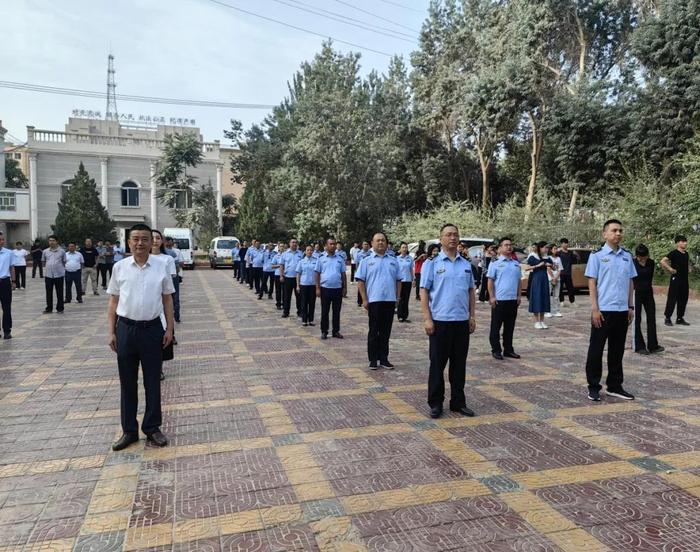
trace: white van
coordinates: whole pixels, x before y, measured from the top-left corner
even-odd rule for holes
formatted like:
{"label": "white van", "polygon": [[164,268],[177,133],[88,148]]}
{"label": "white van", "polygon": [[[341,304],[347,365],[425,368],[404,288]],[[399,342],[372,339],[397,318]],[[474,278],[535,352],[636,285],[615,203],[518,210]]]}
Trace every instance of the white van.
{"label": "white van", "polygon": [[233,236],[220,236],[213,239],[211,242],[209,250],[209,259],[211,268],[215,269],[221,266],[232,266],[232,249],[237,246],[239,246],[239,240]]}
{"label": "white van", "polygon": [[183,228],[164,228],[162,232],[164,238],[169,237],[173,238],[175,245],[179,250],[182,256],[183,262],[183,268],[195,269],[193,253],[195,246],[192,229]]}

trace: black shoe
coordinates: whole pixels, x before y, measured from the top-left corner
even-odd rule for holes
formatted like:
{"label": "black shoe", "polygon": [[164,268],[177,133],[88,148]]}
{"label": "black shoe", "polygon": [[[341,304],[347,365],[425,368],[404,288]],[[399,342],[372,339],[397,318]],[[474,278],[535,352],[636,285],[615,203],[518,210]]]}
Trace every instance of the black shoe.
{"label": "black shoe", "polygon": [[6,332],[3,337],[4,340],[7,340],[12,339],[12,336],[10,332]]}
{"label": "black shoe", "polygon": [[78,303],[82,304],[83,303],[82,299],[78,299],[80,300],[77,300],[77,304]]}
{"label": "black shoe", "polygon": [[98,296],[100,295],[98,291],[94,291],[93,294],[93,295]]}
{"label": "black shoe", "polygon": [[258,295],[258,300],[262,300],[263,298],[263,296],[262,295]]}
{"label": "black shoe", "polygon": [[405,322],[405,320],[403,319],[398,319],[398,322],[401,323]]}
{"label": "black shoe", "polygon": [[158,447],[163,447],[167,446],[168,442],[167,438],[163,434],[161,431],[158,430],[150,434],[147,434],[147,441],[154,445]]}
{"label": "black shoe", "polygon": [[596,402],[600,402],[601,400],[600,394],[599,390],[589,390],[588,395],[589,400]]}
{"label": "black shoe", "polygon": [[434,419],[438,418],[442,415],[443,411],[443,407],[431,407],[430,412],[430,417]]}
{"label": "black shoe", "polygon": [[315,326],[315,323],[312,321],[307,323],[309,324],[307,325],[311,326]]}
{"label": "black shoe", "polygon": [[393,370],[394,369],[394,365],[392,364],[387,360],[383,361],[380,361],[380,365],[381,367],[389,370]]}
{"label": "black shoe", "polygon": [[516,359],[520,359],[521,357],[522,356],[514,352],[504,352],[502,356],[507,358]]}
{"label": "black shoe", "polygon": [[43,310],[43,314],[49,314],[53,312],[52,309],[48,309],[48,308]]}
{"label": "black shoe", "polygon": [[321,335],[321,339],[323,340],[327,340],[328,338],[328,334],[326,333],[322,333]]}
{"label": "black shoe", "polygon": [[449,409],[453,412],[457,412],[465,416],[471,417],[475,417],[475,413],[470,409],[466,406],[462,406],[464,407],[457,408],[455,409],[451,408]]}
{"label": "black shoe", "polygon": [[70,300],[65,300],[64,303],[65,304],[71,303],[72,301],[72,299],[68,299]]}
{"label": "black shoe", "polygon": [[653,354],[657,353],[660,353],[666,350],[665,349],[665,348],[661,346],[659,346],[655,348],[649,351]]}
{"label": "black shoe", "polygon": [[308,324],[307,322],[303,322],[302,324],[305,328],[306,326],[307,328]]}
{"label": "black shoe", "polygon": [[339,339],[343,339],[344,337],[341,333],[337,332],[332,334],[332,337]]}
{"label": "black shoe", "polygon": [[690,324],[686,322],[683,318],[678,318],[676,321],[676,325],[689,326]]}
{"label": "black shoe", "polygon": [[667,326],[673,326],[673,323],[670,318],[665,318],[664,324]]}
{"label": "black shoe", "polygon": [[378,370],[379,368],[379,363],[376,361],[372,361],[374,362],[370,362],[368,368],[371,370]]}
{"label": "black shoe", "polygon": [[284,314],[280,317],[285,318],[289,318],[289,314]]}
{"label": "black shoe", "polygon": [[179,318],[175,318],[175,322],[177,323],[181,323],[181,318],[177,317]]}
{"label": "black shoe", "polygon": [[128,433],[124,433],[112,446],[112,451],[118,451],[122,450],[126,448],[132,444],[138,442],[139,438],[138,434]]}
{"label": "black shoe", "polygon": [[165,379],[165,375],[163,371],[161,369],[160,376],[160,381],[166,380]]}
{"label": "black shoe", "polygon": [[57,309],[56,312],[60,314],[62,314],[64,311],[63,307],[62,309]]}
{"label": "black shoe", "polygon": [[634,395],[631,394],[627,392],[624,389],[620,388],[619,389],[612,391],[608,389],[606,392],[607,395],[612,396],[626,400],[633,400],[635,399]]}
{"label": "black shoe", "polygon": [[407,323],[411,323],[411,320],[409,319],[404,319],[404,321],[402,322]]}
{"label": "black shoe", "polygon": [[499,360],[503,360],[504,358],[503,354],[498,352],[492,352],[492,354],[493,358]]}
{"label": "black shoe", "polygon": [[651,354],[649,350],[645,349],[639,349],[641,350],[636,350],[635,352],[642,355],[649,355]]}

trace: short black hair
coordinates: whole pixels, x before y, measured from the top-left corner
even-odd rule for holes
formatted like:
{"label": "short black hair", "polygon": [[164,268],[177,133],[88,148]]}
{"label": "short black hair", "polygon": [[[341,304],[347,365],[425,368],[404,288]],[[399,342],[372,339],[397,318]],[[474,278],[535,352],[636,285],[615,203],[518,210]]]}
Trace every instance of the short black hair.
{"label": "short black hair", "polygon": [[647,246],[643,244],[639,244],[636,248],[635,251],[635,255],[641,257],[647,257],[649,254],[649,250]]}
{"label": "short black hair", "polygon": [[374,236],[378,234],[379,234],[383,235],[385,240],[386,240],[388,245],[391,245],[391,242],[389,242],[387,234],[384,231],[380,230],[378,231],[373,232],[371,240],[372,239],[373,241]]}
{"label": "short black hair", "polygon": [[610,224],[617,224],[621,226],[622,226],[622,222],[618,219],[609,219],[604,223],[603,227],[604,231]]}
{"label": "short black hair", "polygon": [[455,224],[451,223],[445,223],[440,229],[440,236],[446,227],[453,227],[457,230],[459,231],[458,227]]}
{"label": "short black hair", "polygon": [[55,235],[53,234],[48,236],[47,240],[53,239],[57,241],[58,241],[58,237]]}
{"label": "short black hair", "polygon": [[24,244],[20,241],[18,241],[14,244],[17,245],[22,245]]}
{"label": "short black hair", "polygon": [[72,245],[76,245],[77,244],[73,241],[69,241],[67,245],[68,245],[68,246],[72,244]]}
{"label": "short black hair", "polygon": [[510,237],[506,236],[499,238],[497,245],[500,247],[503,242],[506,241],[511,241],[512,243],[512,239]]}
{"label": "short black hair", "polygon": [[145,231],[149,232],[149,235],[152,231],[152,230],[147,224],[143,223],[137,223],[132,226],[129,230],[130,232],[137,231]]}
{"label": "short black hair", "polygon": [[674,237],[674,242],[677,243],[682,241],[686,241],[687,243],[687,239],[686,236],[679,234]]}
{"label": "short black hair", "polygon": [[570,241],[566,238],[561,238],[559,243],[561,244],[565,243],[568,244],[569,242]]}
{"label": "short black hair", "polygon": [[337,240],[333,237],[332,236],[325,239],[325,244],[327,245],[329,241],[333,240],[333,241],[337,243]]}

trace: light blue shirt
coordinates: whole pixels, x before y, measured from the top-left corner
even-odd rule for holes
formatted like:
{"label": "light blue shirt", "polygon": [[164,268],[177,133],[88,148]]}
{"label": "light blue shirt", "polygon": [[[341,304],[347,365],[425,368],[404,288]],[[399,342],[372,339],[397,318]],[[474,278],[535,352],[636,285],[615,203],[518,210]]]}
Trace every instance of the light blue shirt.
{"label": "light blue shirt", "polygon": [[396,295],[397,281],[401,281],[400,267],[396,257],[392,257],[387,254],[381,256],[374,252],[362,260],[355,274],[356,279],[364,282],[369,303],[378,302],[394,302],[398,299]]}
{"label": "light blue shirt", "polygon": [[251,256],[252,262],[252,266],[255,268],[263,268],[263,255],[265,250],[261,248],[257,249],[253,249],[253,252]]}
{"label": "light blue shirt", "polygon": [[11,266],[14,266],[14,255],[11,250],[3,247],[0,250],[0,279],[8,278],[11,277]]}
{"label": "light blue shirt", "polygon": [[429,263],[424,264],[421,271],[421,287],[429,291],[429,307],[434,321],[468,321],[470,316],[469,307],[469,290],[475,288],[471,262],[458,255],[453,262],[443,251]]}
{"label": "light blue shirt", "polygon": [[331,256],[326,253],[318,259],[315,271],[320,274],[320,283],[321,287],[328,288],[337,289],[342,287],[343,279],[345,272],[345,262],[342,257],[336,254]]}
{"label": "light blue shirt", "polygon": [[321,257],[324,253],[319,251],[315,251],[315,249],[312,253],[312,258],[317,259]]}
{"label": "light blue shirt", "polygon": [[362,260],[367,257],[371,254],[370,250],[367,251],[361,250],[357,252],[355,259],[356,264],[358,268]]}
{"label": "light blue shirt", "polygon": [[414,265],[414,261],[412,257],[408,254],[404,256],[400,255],[393,257],[398,261],[401,279],[402,282],[413,282],[412,270]]}
{"label": "light blue shirt", "polygon": [[273,260],[276,255],[275,251],[265,249],[262,254],[263,264],[263,272],[273,272],[274,270],[272,266],[273,264]]}
{"label": "light blue shirt", "polygon": [[521,280],[521,269],[518,261],[500,255],[498,258],[491,261],[487,273],[487,278],[494,281],[495,298],[498,301],[518,300],[518,294],[519,284]]}
{"label": "light blue shirt", "polygon": [[347,260],[347,255],[345,251],[341,249],[336,251],[336,254],[342,258],[343,258],[344,262],[348,261]]}
{"label": "light blue shirt", "polygon": [[315,287],[316,282],[315,278],[317,262],[316,258],[304,256],[297,264],[296,270],[300,277],[300,285],[307,286],[314,285]]}
{"label": "light blue shirt", "polygon": [[232,261],[234,262],[239,261],[239,253],[240,251],[239,247],[235,247],[231,249]]}
{"label": "light blue shirt", "polygon": [[629,306],[629,292],[630,280],[637,276],[631,253],[620,247],[614,252],[606,243],[600,250],[590,254],[585,273],[586,277],[596,279],[597,283],[598,304],[600,311],[627,311]]}
{"label": "light blue shirt", "polygon": [[277,251],[272,259],[272,265],[277,265],[277,268],[274,269],[274,275],[276,276],[280,276],[280,270],[279,265],[281,264],[281,260],[282,254],[278,252]]}
{"label": "light blue shirt", "polygon": [[247,249],[245,256],[245,260],[248,264],[252,265],[252,263],[253,257],[256,251],[256,249],[251,246]]}
{"label": "light blue shirt", "polygon": [[294,253],[290,248],[282,255],[281,260],[281,264],[284,265],[284,277],[296,278],[297,273],[296,268],[299,260],[303,257],[302,252],[298,249]]}
{"label": "light blue shirt", "polygon": [[124,249],[120,247],[114,245],[113,250],[114,255],[113,260],[114,262],[118,262],[124,258]]}

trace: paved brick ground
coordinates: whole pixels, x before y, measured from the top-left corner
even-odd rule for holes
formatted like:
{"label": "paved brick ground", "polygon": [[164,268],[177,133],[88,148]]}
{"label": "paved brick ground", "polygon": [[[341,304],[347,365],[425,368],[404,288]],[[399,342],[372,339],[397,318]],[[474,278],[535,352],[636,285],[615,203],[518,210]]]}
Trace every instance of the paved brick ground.
{"label": "paved brick ground", "polygon": [[[395,325],[391,356],[396,371],[366,371],[364,314],[348,299],[341,318],[346,340],[319,341],[317,328],[303,328],[294,320],[281,320],[271,301],[257,301],[252,293],[231,281],[231,271],[197,271],[186,274],[175,361],[168,363],[163,391],[166,432],[173,446],[157,450],[140,444],[116,454],[108,446],[119,433],[116,361],[104,343],[106,297],[87,296],[84,305],[69,304],[64,315],[42,315],[43,282],[30,279],[28,291],[14,293],[15,339],[0,345],[0,550],[151,551],[411,550],[516,551],[700,551],[700,354],[699,327],[660,329],[666,355],[647,358],[627,353],[626,386],[640,398],[633,403],[607,398],[595,405],[585,399],[583,364],[587,339],[587,298],[580,309],[569,309],[543,333],[521,316],[515,345],[523,360],[498,362],[490,358],[486,337],[487,309],[480,304],[477,330],[468,361],[468,403],[480,414],[472,420],[451,415],[434,422],[426,415],[427,341],[420,324]],[[700,320],[700,304],[692,303],[689,318]],[[418,321],[418,303],[412,304],[413,318]]]}

